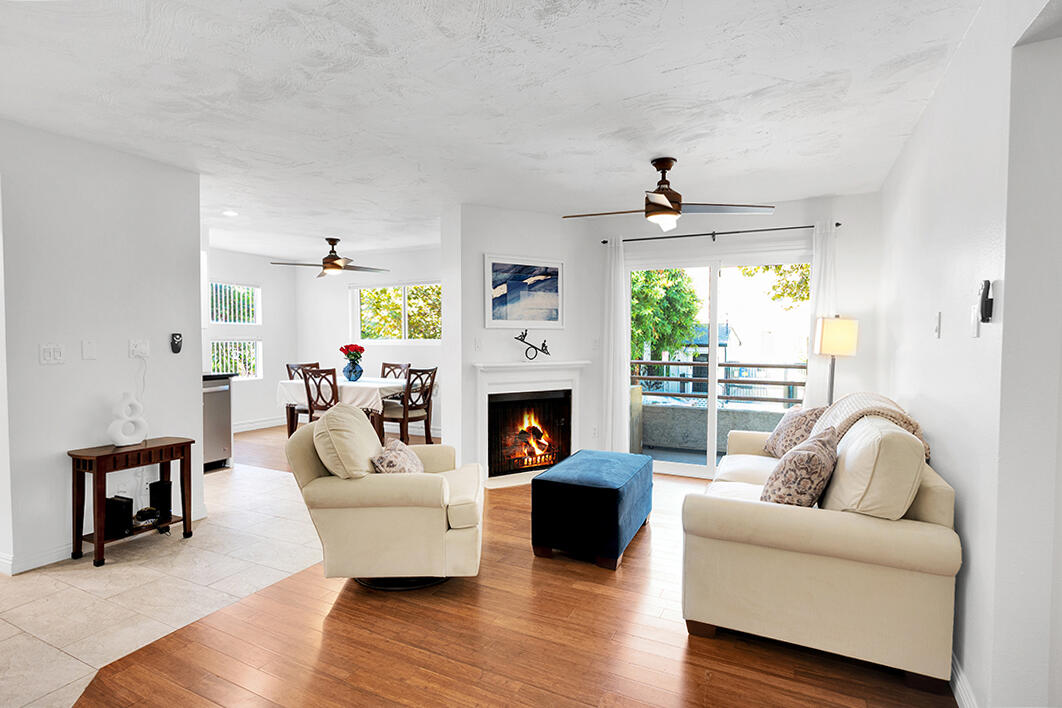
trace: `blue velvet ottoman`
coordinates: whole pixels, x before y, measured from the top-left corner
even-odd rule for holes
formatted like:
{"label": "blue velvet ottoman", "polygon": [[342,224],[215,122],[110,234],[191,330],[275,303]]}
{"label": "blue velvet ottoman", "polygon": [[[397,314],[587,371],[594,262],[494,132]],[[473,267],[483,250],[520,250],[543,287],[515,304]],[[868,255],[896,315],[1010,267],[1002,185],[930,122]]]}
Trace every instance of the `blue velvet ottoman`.
{"label": "blue velvet ottoman", "polygon": [[593,558],[598,565],[615,570],[620,563],[625,549],[640,528],[647,522],[652,506],[652,460],[650,456],[590,450],[581,450],[532,479],[532,547],[536,556],[552,557],[554,548],[581,558]]}

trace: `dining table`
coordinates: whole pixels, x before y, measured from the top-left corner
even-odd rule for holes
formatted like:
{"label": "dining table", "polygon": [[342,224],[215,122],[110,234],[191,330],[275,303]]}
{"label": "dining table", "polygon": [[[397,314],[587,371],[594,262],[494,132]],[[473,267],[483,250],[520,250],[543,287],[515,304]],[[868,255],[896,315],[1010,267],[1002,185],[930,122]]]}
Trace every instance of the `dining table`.
{"label": "dining table", "polygon": [[[404,393],[406,386],[406,379],[361,376],[357,381],[338,380],[338,402],[361,408],[369,417],[381,440],[383,440],[383,400]],[[293,433],[296,425],[295,406],[307,406],[305,383],[300,379],[278,381],[276,396],[277,404],[286,407],[288,418],[288,434]]]}

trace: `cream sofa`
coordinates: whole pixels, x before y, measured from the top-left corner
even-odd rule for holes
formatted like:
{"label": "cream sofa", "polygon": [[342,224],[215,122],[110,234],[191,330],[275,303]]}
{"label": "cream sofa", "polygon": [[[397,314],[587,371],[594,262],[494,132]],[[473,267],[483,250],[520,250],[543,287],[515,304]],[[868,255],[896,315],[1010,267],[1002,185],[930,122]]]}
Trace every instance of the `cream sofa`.
{"label": "cream sofa", "polygon": [[[762,487],[778,461],[762,452],[768,433],[731,431],[728,438],[728,453],[720,462],[715,479],[704,494],[689,495],[684,502],[683,612],[691,635],[712,636],[716,626],[755,634],[901,669],[911,673],[945,680],[950,678],[955,580],[961,561],[960,541],[953,529],[954,490],[926,464],[913,476],[913,501],[902,519],[890,520],[853,512],[759,502]],[[840,466],[846,455],[867,455],[861,441],[846,446],[844,437],[838,447]]]}
{"label": "cream sofa", "polygon": [[410,445],[425,466],[425,473],[399,474],[370,474],[357,479],[345,479],[332,475],[322,463],[313,443],[315,422],[300,428],[287,442],[286,454],[322,543],[326,577],[377,578],[477,576],[479,566],[482,536],[483,488],[479,464],[456,467],[454,447],[442,445]]}

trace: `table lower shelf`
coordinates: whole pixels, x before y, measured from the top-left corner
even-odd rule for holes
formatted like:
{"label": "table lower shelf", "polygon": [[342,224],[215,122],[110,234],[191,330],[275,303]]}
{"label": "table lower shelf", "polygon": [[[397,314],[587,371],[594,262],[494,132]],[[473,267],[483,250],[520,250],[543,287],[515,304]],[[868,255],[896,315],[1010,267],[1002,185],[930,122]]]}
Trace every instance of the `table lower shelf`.
{"label": "table lower shelf", "polygon": [[[108,539],[104,538],[104,544],[131,538],[135,536],[147,533],[176,524],[183,523],[183,517],[174,515],[170,521],[160,523],[156,525],[134,528],[132,532],[128,535]],[[95,533],[89,533],[82,537],[84,541],[91,544],[95,542]]]}

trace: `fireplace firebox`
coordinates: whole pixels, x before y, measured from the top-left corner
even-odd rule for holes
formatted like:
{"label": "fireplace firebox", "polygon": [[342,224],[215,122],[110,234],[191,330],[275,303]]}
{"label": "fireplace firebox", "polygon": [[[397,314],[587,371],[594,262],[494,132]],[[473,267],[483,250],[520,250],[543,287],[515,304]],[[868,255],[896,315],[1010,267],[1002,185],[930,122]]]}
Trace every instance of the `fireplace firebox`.
{"label": "fireplace firebox", "polygon": [[570,455],[571,441],[571,389],[498,394],[488,395],[488,473],[491,477],[538,469],[552,466]]}

